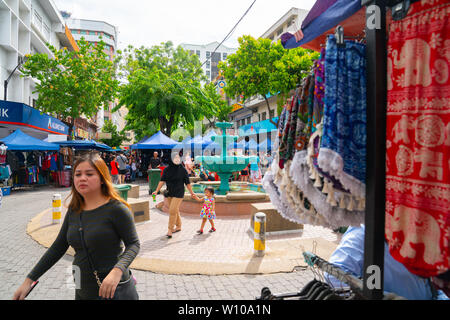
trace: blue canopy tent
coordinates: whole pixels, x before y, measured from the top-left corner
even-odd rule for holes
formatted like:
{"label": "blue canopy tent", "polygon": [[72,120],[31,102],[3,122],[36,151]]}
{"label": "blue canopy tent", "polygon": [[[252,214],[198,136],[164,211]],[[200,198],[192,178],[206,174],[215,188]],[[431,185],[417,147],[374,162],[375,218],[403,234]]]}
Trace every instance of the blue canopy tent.
{"label": "blue canopy tent", "polygon": [[238,142],[233,143],[229,144],[227,148],[230,149],[241,149],[246,150],[257,151],[258,149],[258,144],[252,139],[251,139],[247,142],[244,140],[238,143]]}
{"label": "blue canopy tent", "polygon": [[271,139],[266,139],[258,145],[258,151],[262,152],[266,152],[271,151],[274,149],[274,144]]}
{"label": "blue canopy tent", "polygon": [[160,131],[157,132],[157,133],[144,142],[138,143],[132,146],[133,151],[134,150],[164,150],[171,149],[180,144],[165,135]]}
{"label": "blue canopy tent", "polygon": [[91,150],[106,151],[110,151],[111,149],[110,147],[102,143],[99,143],[95,141],[89,140],[74,140],[72,141],[53,142],[53,144],[55,144],[61,147],[68,147],[73,148],[77,150]]}
{"label": "blue canopy tent", "polygon": [[360,0],[318,0],[311,9],[308,15],[303,22],[301,28],[294,34],[288,33],[284,33],[281,38],[281,42],[285,49],[291,49],[299,47],[321,51],[321,44],[325,43],[327,34],[334,33],[334,28],[340,24],[344,29],[346,36],[357,36],[361,34],[365,27],[365,10],[362,8]]}
{"label": "blue canopy tent", "polygon": [[8,148],[8,150],[13,151],[57,151],[61,148],[59,146],[52,143],[45,142],[36,138],[30,136],[24,133],[18,128],[16,131],[7,137],[3,138],[2,141]]}

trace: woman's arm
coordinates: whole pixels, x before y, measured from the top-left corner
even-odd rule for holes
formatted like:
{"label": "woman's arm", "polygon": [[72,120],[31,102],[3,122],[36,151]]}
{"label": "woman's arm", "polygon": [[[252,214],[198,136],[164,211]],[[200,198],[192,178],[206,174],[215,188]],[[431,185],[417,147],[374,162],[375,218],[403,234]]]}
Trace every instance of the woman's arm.
{"label": "woman's arm", "polygon": [[192,198],[198,201],[202,201],[193,191],[192,186],[191,184],[187,184],[186,186],[191,195]]}
{"label": "woman's arm", "polygon": [[157,195],[162,187],[163,187],[165,183],[164,181],[160,181],[155,191],[156,192],[154,192],[151,194]]}
{"label": "woman's arm", "polygon": [[69,211],[65,216],[62,226],[57,237],[49,249],[45,253],[29,274],[27,276],[25,280],[22,284],[17,290],[14,294],[13,299],[16,300],[24,300],[26,296],[31,288],[31,284],[36,281],[60,260],[65,253],[66,253],[69,246],[67,239],[68,221]]}

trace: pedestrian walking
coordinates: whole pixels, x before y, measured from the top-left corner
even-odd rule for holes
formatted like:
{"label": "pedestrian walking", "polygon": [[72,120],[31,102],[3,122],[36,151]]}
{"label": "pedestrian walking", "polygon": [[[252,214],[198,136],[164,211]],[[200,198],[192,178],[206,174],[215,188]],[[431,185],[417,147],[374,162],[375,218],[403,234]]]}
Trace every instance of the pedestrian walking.
{"label": "pedestrian walking", "polygon": [[111,163],[110,161],[111,174],[112,178],[112,182],[115,184],[119,184],[119,166],[117,162],[113,156],[112,159]]}
{"label": "pedestrian walking", "polygon": [[199,231],[197,231],[197,234],[201,235],[205,226],[207,221],[209,221],[211,225],[211,228],[209,232],[211,233],[216,231],[214,223],[215,217],[216,219],[215,208],[215,203],[214,192],[215,194],[214,188],[210,187],[206,187],[204,191],[205,196],[203,200],[199,199],[198,201],[203,201],[203,205],[201,211],[200,216],[203,220],[202,221],[201,227]]}
{"label": "pedestrian walking", "polygon": [[253,183],[260,181],[261,177],[261,174],[259,165],[259,161],[260,163],[259,156],[256,161],[251,161],[250,166],[250,182]]}
{"label": "pedestrian walking", "polygon": [[126,156],[122,153],[119,153],[117,157],[116,156],[116,160],[119,166],[119,184],[121,184],[125,183],[125,176],[127,172],[127,160]]}
{"label": "pedestrian walking", "polygon": [[136,175],[137,167],[135,158],[134,155],[131,159],[130,163],[131,165],[131,180],[133,183],[136,179]]}
{"label": "pedestrian walking", "polygon": [[241,173],[240,180],[242,182],[248,182],[249,173],[250,165],[249,163],[242,171],[241,169]]}
{"label": "pedestrian walking", "polygon": [[168,198],[169,206],[169,218],[167,238],[172,238],[173,233],[181,232],[182,224],[179,208],[184,198],[185,190],[184,186],[185,184],[193,199],[200,200],[193,191],[187,171],[182,165],[180,156],[176,154],[173,159],[169,159],[169,166],[164,171],[160,181],[155,191],[152,195],[156,196],[162,187],[166,184],[167,190],[164,196]]}
{"label": "pedestrian walking", "polygon": [[[138,296],[134,280],[129,269],[130,265],[136,257],[140,249],[140,244],[129,205],[119,196],[112,183],[106,164],[98,154],[89,153],[82,156],[74,165],[74,174],[71,194],[67,199],[71,198],[67,213],[57,238],[29,274],[23,283],[14,294],[13,300],[23,300],[30,291],[32,283],[36,281],[59,261],[64,256],[70,245],[76,252],[73,262],[75,283],[79,284],[75,291],[75,300],[125,299],[130,300],[137,300]],[[120,246],[123,241],[125,249]]]}

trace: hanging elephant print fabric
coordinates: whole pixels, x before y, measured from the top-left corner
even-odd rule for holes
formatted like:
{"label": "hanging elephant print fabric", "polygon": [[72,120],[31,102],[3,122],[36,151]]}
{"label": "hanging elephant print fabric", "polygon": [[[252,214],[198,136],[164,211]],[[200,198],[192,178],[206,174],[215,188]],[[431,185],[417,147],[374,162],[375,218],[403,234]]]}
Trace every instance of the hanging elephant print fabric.
{"label": "hanging elephant print fabric", "polygon": [[446,0],[423,0],[412,4],[408,16],[401,20],[392,22],[389,34],[388,57],[388,87],[386,205],[386,235],[391,255],[411,272],[422,277],[431,277],[447,272],[450,264],[449,240],[450,236],[450,36],[450,2]]}

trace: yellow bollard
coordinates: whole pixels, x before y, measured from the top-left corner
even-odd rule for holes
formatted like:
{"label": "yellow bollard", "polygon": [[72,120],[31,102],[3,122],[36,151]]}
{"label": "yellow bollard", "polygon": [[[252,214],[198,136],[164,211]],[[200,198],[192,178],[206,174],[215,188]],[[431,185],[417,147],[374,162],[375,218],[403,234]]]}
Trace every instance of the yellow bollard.
{"label": "yellow bollard", "polygon": [[53,209],[53,224],[60,224],[61,222],[62,203],[61,198],[61,194],[54,194],[53,197],[52,205]]}
{"label": "yellow bollard", "polygon": [[266,215],[263,213],[257,213],[254,217],[254,244],[255,256],[259,257],[263,257],[265,254],[265,241],[266,219]]}

